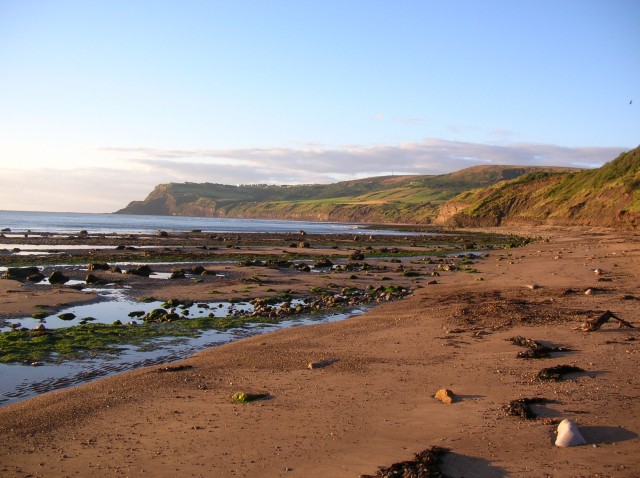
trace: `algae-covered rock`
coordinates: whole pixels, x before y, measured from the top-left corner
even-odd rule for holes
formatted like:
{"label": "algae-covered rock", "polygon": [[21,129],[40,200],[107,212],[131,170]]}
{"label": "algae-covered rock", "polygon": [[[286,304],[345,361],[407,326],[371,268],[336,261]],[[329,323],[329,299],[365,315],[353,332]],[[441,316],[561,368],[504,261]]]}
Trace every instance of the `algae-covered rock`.
{"label": "algae-covered rock", "polygon": [[244,403],[262,399],[266,398],[270,395],[267,393],[256,393],[240,392],[236,392],[231,396],[233,402],[240,403]]}

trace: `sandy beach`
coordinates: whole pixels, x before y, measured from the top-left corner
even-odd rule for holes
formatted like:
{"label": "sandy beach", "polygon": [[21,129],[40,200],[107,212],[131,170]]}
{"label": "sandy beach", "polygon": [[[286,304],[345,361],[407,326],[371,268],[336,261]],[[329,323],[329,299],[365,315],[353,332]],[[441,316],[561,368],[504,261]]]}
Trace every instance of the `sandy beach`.
{"label": "sandy beach", "polygon": [[[544,239],[519,248],[493,251],[474,265],[479,274],[447,273],[403,299],[382,304],[363,315],[345,321],[287,329],[206,350],[182,362],[146,368],[43,395],[0,408],[0,475],[8,477],[57,476],[350,477],[375,474],[379,467],[410,459],[416,453],[435,445],[449,449],[441,464],[444,475],[457,478],[504,477],[640,477],[640,410],[640,329],[608,324],[588,334],[575,328],[608,310],[636,326],[640,325],[640,238],[636,233],[589,229],[547,228],[512,231]],[[22,298],[17,281],[0,281],[3,312],[26,311],[43,297]],[[554,446],[556,423],[565,417],[576,421],[588,444],[567,449]],[[525,359],[516,357],[523,349],[508,340],[515,335],[571,350],[551,353],[551,358]],[[512,399],[541,397],[547,401],[534,407],[540,418],[531,421],[506,414],[504,408]],[[555,383],[536,379],[540,369],[562,364],[583,368]],[[235,404],[230,397],[237,391],[269,394],[265,399]],[[441,387],[454,391],[455,401],[448,405],[432,398]],[[66,302],[82,299],[69,293]],[[190,293],[197,300],[197,287]]]}

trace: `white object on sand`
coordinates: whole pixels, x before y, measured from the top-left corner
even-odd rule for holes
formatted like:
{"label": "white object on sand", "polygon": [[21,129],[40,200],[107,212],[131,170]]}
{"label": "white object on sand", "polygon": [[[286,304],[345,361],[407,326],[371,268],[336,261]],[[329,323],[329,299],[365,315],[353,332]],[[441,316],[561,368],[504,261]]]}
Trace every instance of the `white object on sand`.
{"label": "white object on sand", "polygon": [[576,423],[569,419],[564,419],[559,423],[557,430],[557,437],[555,443],[556,446],[561,447],[570,447],[588,444],[580,432]]}

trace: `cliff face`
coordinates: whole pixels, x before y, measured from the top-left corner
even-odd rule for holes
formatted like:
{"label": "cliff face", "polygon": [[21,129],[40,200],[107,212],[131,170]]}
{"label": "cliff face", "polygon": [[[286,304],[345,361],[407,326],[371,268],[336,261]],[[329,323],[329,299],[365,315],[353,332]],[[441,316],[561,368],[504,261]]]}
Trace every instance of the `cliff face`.
{"label": "cliff face", "polygon": [[117,213],[136,214],[170,215],[304,220],[397,223],[430,223],[438,216],[438,206],[463,191],[490,185],[536,171],[570,171],[563,168],[544,168],[513,166],[477,166],[449,174],[432,176],[396,176],[376,177],[325,185],[276,186],[260,185],[233,186],[218,184],[173,183],[157,185],[144,201],[134,201]]}
{"label": "cliff face", "polygon": [[174,183],[158,185],[144,201],[134,201],[117,213],[192,216],[306,220],[316,221],[437,224],[456,226],[495,226],[513,224],[531,224],[586,225],[634,228],[640,227],[640,149],[636,148],[599,168],[591,170],[545,167],[499,166],[479,166],[444,175],[432,176],[387,176],[323,185],[276,186],[264,185],[235,186],[206,183]]}
{"label": "cliff face", "polygon": [[462,193],[441,207],[436,223],[458,226],[490,226],[517,224],[545,224],[613,227],[637,229],[640,225],[640,149],[636,148],[597,169],[560,174],[541,172],[522,176],[514,180],[500,183],[486,188]]}

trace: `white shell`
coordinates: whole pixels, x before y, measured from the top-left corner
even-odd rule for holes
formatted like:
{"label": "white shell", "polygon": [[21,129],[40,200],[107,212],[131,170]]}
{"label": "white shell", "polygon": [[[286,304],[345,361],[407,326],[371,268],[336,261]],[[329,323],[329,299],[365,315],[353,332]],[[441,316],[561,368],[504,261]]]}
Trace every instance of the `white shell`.
{"label": "white shell", "polygon": [[585,445],[587,442],[581,434],[576,423],[573,420],[565,419],[559,423],[557,430],[557,437],[555,443],[556,446],[561,447],[567,447]]}

